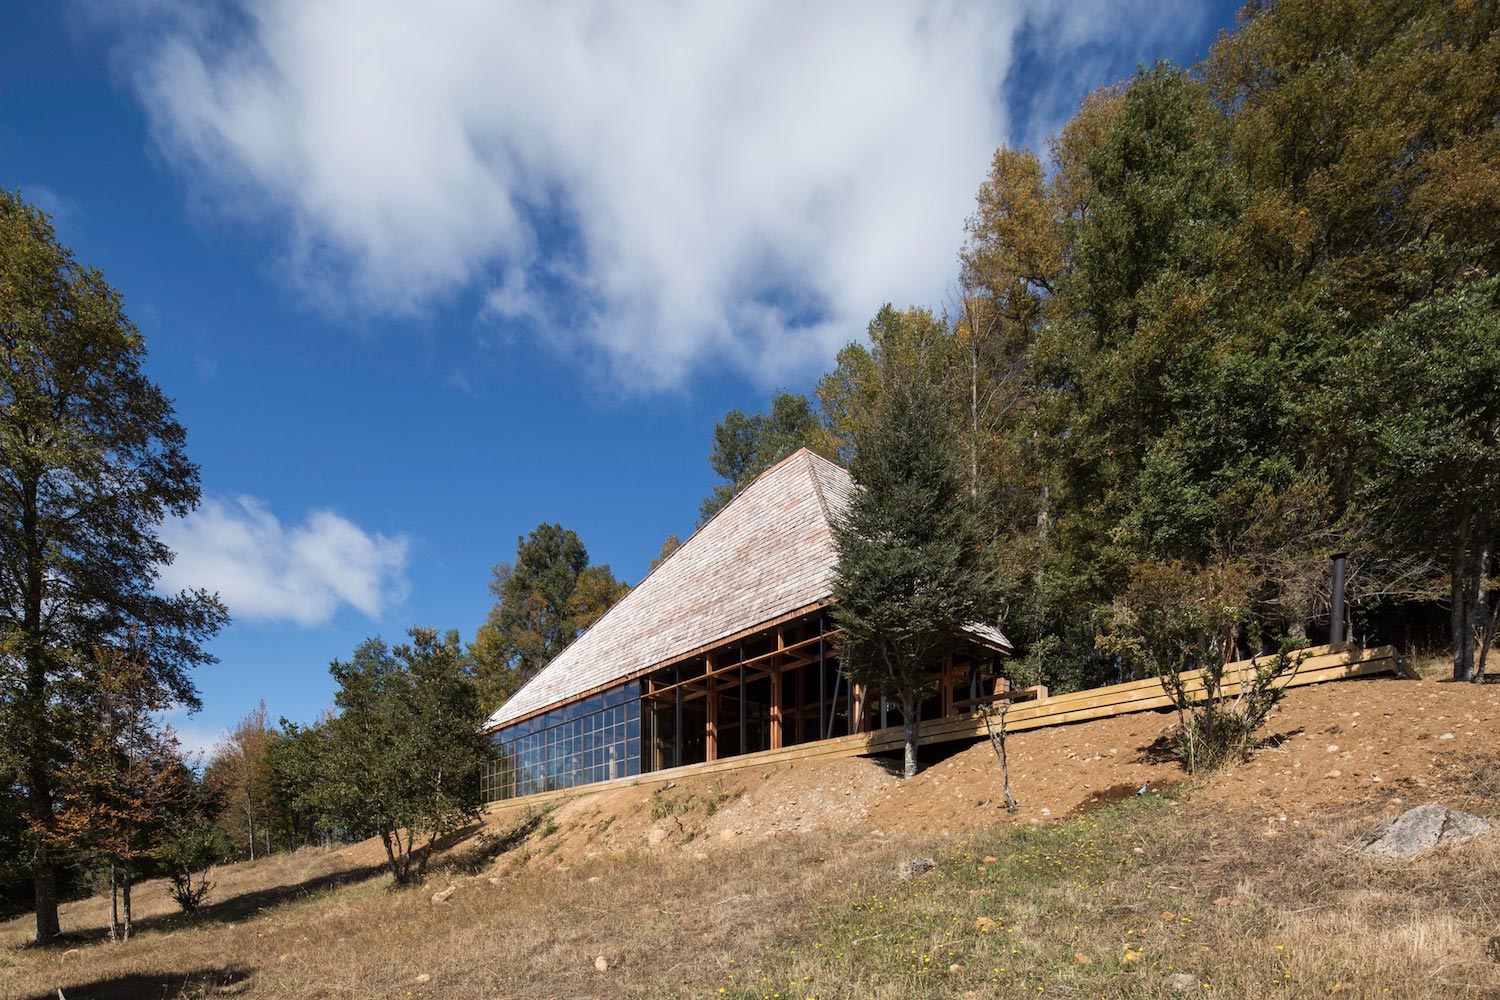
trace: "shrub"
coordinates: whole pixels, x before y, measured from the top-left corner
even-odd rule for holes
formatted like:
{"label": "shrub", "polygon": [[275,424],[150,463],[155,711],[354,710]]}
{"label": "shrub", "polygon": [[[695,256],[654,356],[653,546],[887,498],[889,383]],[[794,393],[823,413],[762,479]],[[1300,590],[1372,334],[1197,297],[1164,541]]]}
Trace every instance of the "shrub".
{"label": "shrub", "polygon": [[[1286,642],[1273,654],[1257,655],[1234,676],[1226,676],[1237,636],[1247,632],[1252,647],[1260,645],[1259,629],[1244,614],[1255,581],[1238,567],[1223,564],[1195,571],[1179,563],[1147,563],[1139,565],[1127,593],[1115,601],[1108,630],[1097,638],[1099,649],[1122,656],[1158,678],[1177,709],[1180,724],[1175,743],[1179,759],[1189,773],[1207,772],[1243,760],[1255,746],[1255,734],[1282,696],[1281,680],[1297,669],[1302,657]],[[1231,697],[1225,690],[1226,684],[1237,684],[1238,692]]]}
{"label": "shrub", "polygon": [[210,871],[227,855],[228,847],[223,832],[216,826],[201,821],[181,825],[170,831],[161,849],[161,862],[169,882],[169,893],[184,913],[193,913],[204,902],[214,885],[209,879]]}

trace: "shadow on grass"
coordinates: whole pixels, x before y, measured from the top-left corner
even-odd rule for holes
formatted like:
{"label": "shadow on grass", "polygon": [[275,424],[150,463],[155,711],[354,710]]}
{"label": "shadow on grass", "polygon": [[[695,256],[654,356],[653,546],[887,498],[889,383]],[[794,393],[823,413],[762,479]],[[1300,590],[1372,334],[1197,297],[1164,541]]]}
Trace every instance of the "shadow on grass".
{"label": "shadow on grass", "polygon": [[[337,871],[289,884],[272,886],[228,897],[201,907],[192,914],[175,912],[138,918],[132,922],[133,933],[174,929],[205,923],[232,923],[242,921],[266,908],[359,882],[364,882],[389,870],[382,863]],[[99,942],[107,939],[107,929],[102,928],[71,931],[54,942],[59,946]]]}
{"label": "shadow on grass", "polygon": [[101,979],[31,996],[25,1000],[145,1000],[160,1000],[217,995],[235,995],[251,975],[253,970],[235,966],[226,968],[196,970],[186,973],[135,973]]}

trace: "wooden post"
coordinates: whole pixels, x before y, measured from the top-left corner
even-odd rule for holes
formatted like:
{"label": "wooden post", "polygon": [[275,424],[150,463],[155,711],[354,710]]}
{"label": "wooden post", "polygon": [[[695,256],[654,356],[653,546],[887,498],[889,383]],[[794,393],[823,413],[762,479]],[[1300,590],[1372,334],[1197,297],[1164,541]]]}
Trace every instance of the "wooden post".
{"label": "wooden post", "polygon": [[827,710],[825,635],[825,616],[820,612],[818,624],[819,631],[818,654],[819,689],[818,724],[817,734],[819,739],[825,738],[826,728],[825,714]]}
{"label": "wooden post", "polygon": [[952,715],[953,693],[952,686],[953,653],[950,651],[944,654],[940,684],[940,717],[946,718]]}
{"label": "wooden post", "polygon": [[[771,685],[771,749],[781,749],[784,745],[782,699],[782,673],[781,656],[772,658],[770,675]],[[782,630],[777,628],[777,647],[778,651],[785,647]]]}
{"label": "wooden post", "polygon": [[746,706],[747,698],[747,689],[746,672],[744,662],[744,648],[743,643],[740,648],[739,681],[739,716],[740,754],[748,753],[747,710]]}
{"label": "wooden post", "polygon": [[683,762],[682,752],[683,718],[681,666],[676,670],[677,683],[674,688],[675,700],[674,755],[673,766],[680,766]]}
{"label": "wooden post", "polygon": [[711,676],[713,664],[712,658],[708,658],[707,664],[710,675],[706,680],[707,687],[706,700],[706,761],[713,761],[718,759],[718,733],[717,702],[715,688],[715,679]]}

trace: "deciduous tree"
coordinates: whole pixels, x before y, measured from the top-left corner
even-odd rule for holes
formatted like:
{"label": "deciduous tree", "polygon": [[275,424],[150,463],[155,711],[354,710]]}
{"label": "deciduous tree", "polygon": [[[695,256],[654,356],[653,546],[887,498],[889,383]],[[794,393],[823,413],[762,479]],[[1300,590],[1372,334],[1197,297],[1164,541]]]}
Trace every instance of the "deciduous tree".
{"label": "deciduous tree", "polygon": [[140,658],[145,677],[179,704],[198,704],[189,668],[212,659],[201,645],[228,619],[222,606],[207,593],[162,594],[157,588],[158,568],[173,557],[156,533],[163,518],[188,514],[199,501],[198,476],[184,449],[185,435],[165,394],[143,373],[144,339],[125,315],[119,295],[96,269],[80,264],[59,244],[48,218],[13,194],[0,191],[0,699],[5,716],[3,739],[23,785],[25,818],[32,833],[37,942],[58,935],[56,838],[59,773],[79,747],[81,700],[97,683],[90,649],[122,646],[132,627],[144,638]]}
{"label": "deciduous tree", "polygon": [[410,632],[411,642],[391,649],[378,639],[366,640],[348,662],[335,661],[329,669],[340,686],[335,698],[339,713],[331,720],[319,778],[324,810],[341,830],[373,833],[381,839],[393,879],[403,885],[422,878],[435,842],[475,818],[481,805],[480,774],[489,750],[481,729],[484,717],[473,682],[469,663],[456,634],[415,627]]}

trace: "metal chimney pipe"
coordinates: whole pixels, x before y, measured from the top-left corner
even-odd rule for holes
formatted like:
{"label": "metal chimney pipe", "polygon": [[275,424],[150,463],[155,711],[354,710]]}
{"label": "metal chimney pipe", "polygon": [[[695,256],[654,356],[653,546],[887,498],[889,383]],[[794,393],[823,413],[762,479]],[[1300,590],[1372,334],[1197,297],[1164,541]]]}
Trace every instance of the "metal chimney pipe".
{"label": "metal chimney pipe", "polygon": [[1347,552],[1338,552],[1331,555],[1332,567],[1332,602],[1330,632],[1330,643],[1343,643],[1345,636],[1345,585]]}

